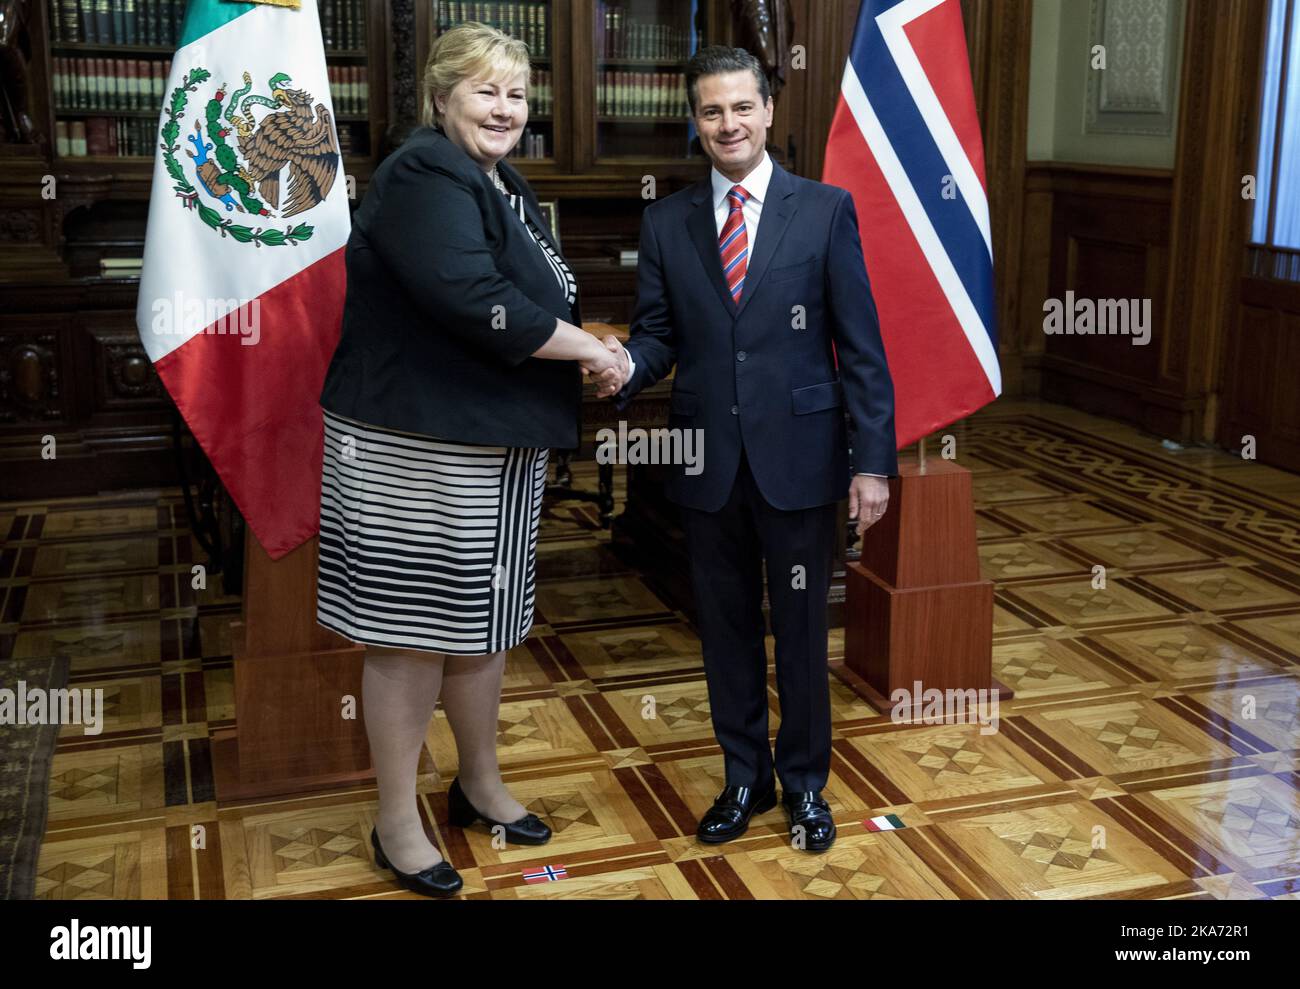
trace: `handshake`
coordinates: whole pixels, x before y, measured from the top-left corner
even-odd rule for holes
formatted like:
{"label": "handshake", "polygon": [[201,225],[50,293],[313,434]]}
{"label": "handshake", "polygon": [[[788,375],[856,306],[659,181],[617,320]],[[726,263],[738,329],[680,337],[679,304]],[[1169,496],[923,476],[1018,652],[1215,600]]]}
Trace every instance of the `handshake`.
{"label": "handshake", "polygon": [[597,388],[597,396],[601,398],[609,397],[620,391],[631,376],[631,358],[618,339],[612,335],[608,335],[598,342],[592,335],[588,354],[578,361],[584,376],[593,377]]}

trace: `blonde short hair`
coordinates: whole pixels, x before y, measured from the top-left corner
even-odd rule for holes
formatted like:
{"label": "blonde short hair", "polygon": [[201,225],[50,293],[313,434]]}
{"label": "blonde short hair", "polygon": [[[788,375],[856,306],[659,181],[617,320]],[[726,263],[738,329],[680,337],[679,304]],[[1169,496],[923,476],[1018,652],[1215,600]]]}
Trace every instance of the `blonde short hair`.
{"label": "blonde short hair", "polygon": [[530,68],[528,47],[525,43],[483,23],[466,21],[441,34],[432,45],[421,83],[422,104],[421,121],[426,126],[442,122],[435,102],[439,98],[445,98],[458,83],[466,79],[480,76],[495,77],[511,77],[522,71],[528,76]]}

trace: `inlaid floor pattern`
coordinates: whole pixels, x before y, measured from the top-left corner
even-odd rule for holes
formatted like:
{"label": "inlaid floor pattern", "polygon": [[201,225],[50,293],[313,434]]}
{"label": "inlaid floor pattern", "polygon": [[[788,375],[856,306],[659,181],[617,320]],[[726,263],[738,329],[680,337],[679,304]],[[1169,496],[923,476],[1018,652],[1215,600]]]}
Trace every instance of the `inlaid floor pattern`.
{"label": "inlaid floor pattern", "polygon": [[[494,849],[488,832],[448,826],[446,794],[457,758],[441,711],[430,728],[420,797],[429,828],[465,879],[465,898],[885,898],[1300,898],[1300,479],[1208,449],[1170,450],[1126,427],[1050,405],[1001,403],[955,429],[957,461],[974,473],[984,573],[996,581],[994,675],[1017,692],[1001,709],[999,727],[893,724],[833,676],[833,770],[826,792],[841,835],[833,850],[818,856],[791,848],[780,807],[756,819],[745,839],[720,847],[697,844],[693,828],[723,782],[694,628],[613,554],[589,504],[547,502],[540,552],[537,623],[528,641],[510,654],[499,724],[500,759],[511,791],[555,830],[548,847]],[[214,799],[209,738],[234,719],[229,627],[240,601],[191,587],[190,566],[205,559],[188,530],[177,490],[1,507],[0,658],[67,653],[75,686],[105,689],[106,725],[98,737],[65,728],[54,760],[48,829],[40,855],[37,896],[56,898],[405,897],[371,855],[374,787],[228,806]],[[906,828],[872,833],[865,819],[895,814]],[[550,867],[559,879],[528,883],[524,874]],[[575,469],[578,484],[595,486],[592,464]],[[769,671],[773,734],[779,724],[775,684]],[[839,630],[832,632],[832,659],[844,652]]]}

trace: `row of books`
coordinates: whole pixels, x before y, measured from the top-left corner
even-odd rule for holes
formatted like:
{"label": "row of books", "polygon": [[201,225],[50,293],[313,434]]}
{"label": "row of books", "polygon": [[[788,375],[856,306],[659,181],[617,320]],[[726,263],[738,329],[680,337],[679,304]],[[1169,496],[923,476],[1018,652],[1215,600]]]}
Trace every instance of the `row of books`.
{"label": "row of books", "polygon": [[81,120],[55,121],[56,149],[59,157],[83,157],[88,155],[125,156],[152,155],[158,145],[158,123],[151,119],[96,116]]}
{"label": "row of books", "polygon": [[[186,0],[48,0],[51,39],[58,42],[176,46],[183,21]],[[366,43],[365,0],[320,0],[318,9],[325,49],[361,49]]]}
{"label": "row of books", "polygon": [[369,153],[369,142],[368,123],[345,123],[336,126],[340,152],[342,156],[364,155]]}
{"label": "row of books", "polygon": [[528,108],[531,116],[543,116],[552,114],[554,110],[554,101],[552,79],[552,72],[548,70],[533,70],[528,93]]}
{"label": "row of books", "polygon": [[548,157],[545,134],[533,132],[530,128],[525,128],[524,132],[519,141],[508,157],[512,158],[539,159]]}
{"label": "row of books", "polygon": [[57,56],[54,60],[53,78],[56,110],[157,110],[161,108],[171,60],[160,60]]}
{"label": "row of books", "polygon": [[596,49],[607,59],[636,59],[685,61],[690,55],[690,36],[688,30],[670,23],[649,23],[630,17],[624,6],[607,4],[602,0],[597,17],[597,30]]}
{"label": "row of books", "polygon": [[[159,140],[157,120],[132,117],[92,116],[84,119],[55,121],[57,155],[61,157],[83,157],[89,155],[120,156],[153,156],[157,151]],[[344,125],[337,128],[341,154],[348,156],[358,152],[364,153],[369,137],[362,134],[362,140],[358,142],[351,126]]]}
{"label": "row of books", "polygon": [[364,114],[369,112],[368,97],[367,67],[357,65],[347,66],[327,65],[327,71],[329,82],[331,100],[335,114]]}
{"label": "row of books", "polygon": [[[54,87],[57,111],[91,110],[160,110],[171,61],[111,58],[58,56],[54,60]],[[331,99],[336,113],[363,114],[369,111],[367,69],[363,66],[332,66],[327,66]]]}
{"label": "row of books", "polygon": [[184,17],[185,0],[48,0],[51,40],[58,42],[109,44],[127,44],[175,46]]}
{"label": "row of books", "polygon": [[546,58],[550,57],[549,38],[549,14],[546,3],[529,0],[437,0],[437,31],[441,33],[458,24],[469,21],[485,23],[525,42],[534,58]]}
{"label": "row of books", "polygon": [[336,49],[360,49],[366,46],[366,23],[365,10],[366,0],[318,0],[318,9],[324,46],[327,50]]}
{"label": "row of books", "polygon": [[684,72],[603,71],[600,75],[598,90],[598,113],[603,116],[629,117],[648,116],[656,117],[683,116],[689,113]]}

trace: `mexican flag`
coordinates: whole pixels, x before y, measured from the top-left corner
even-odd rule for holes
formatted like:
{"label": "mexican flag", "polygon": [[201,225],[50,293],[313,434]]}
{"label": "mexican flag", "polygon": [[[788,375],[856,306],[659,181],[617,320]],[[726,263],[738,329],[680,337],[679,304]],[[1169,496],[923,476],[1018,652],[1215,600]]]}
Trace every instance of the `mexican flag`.
{"label": "mexican flag", "polygon": [[344,251],[350,228],[348,198],[330,96],[316,0],[190,0],[161,110],[137,314],[138,331],[158,374],[258,540],[273,559],[282,556],[318,532],[323,427],[319,399],[325,372],[339,337],[345,290]]}

